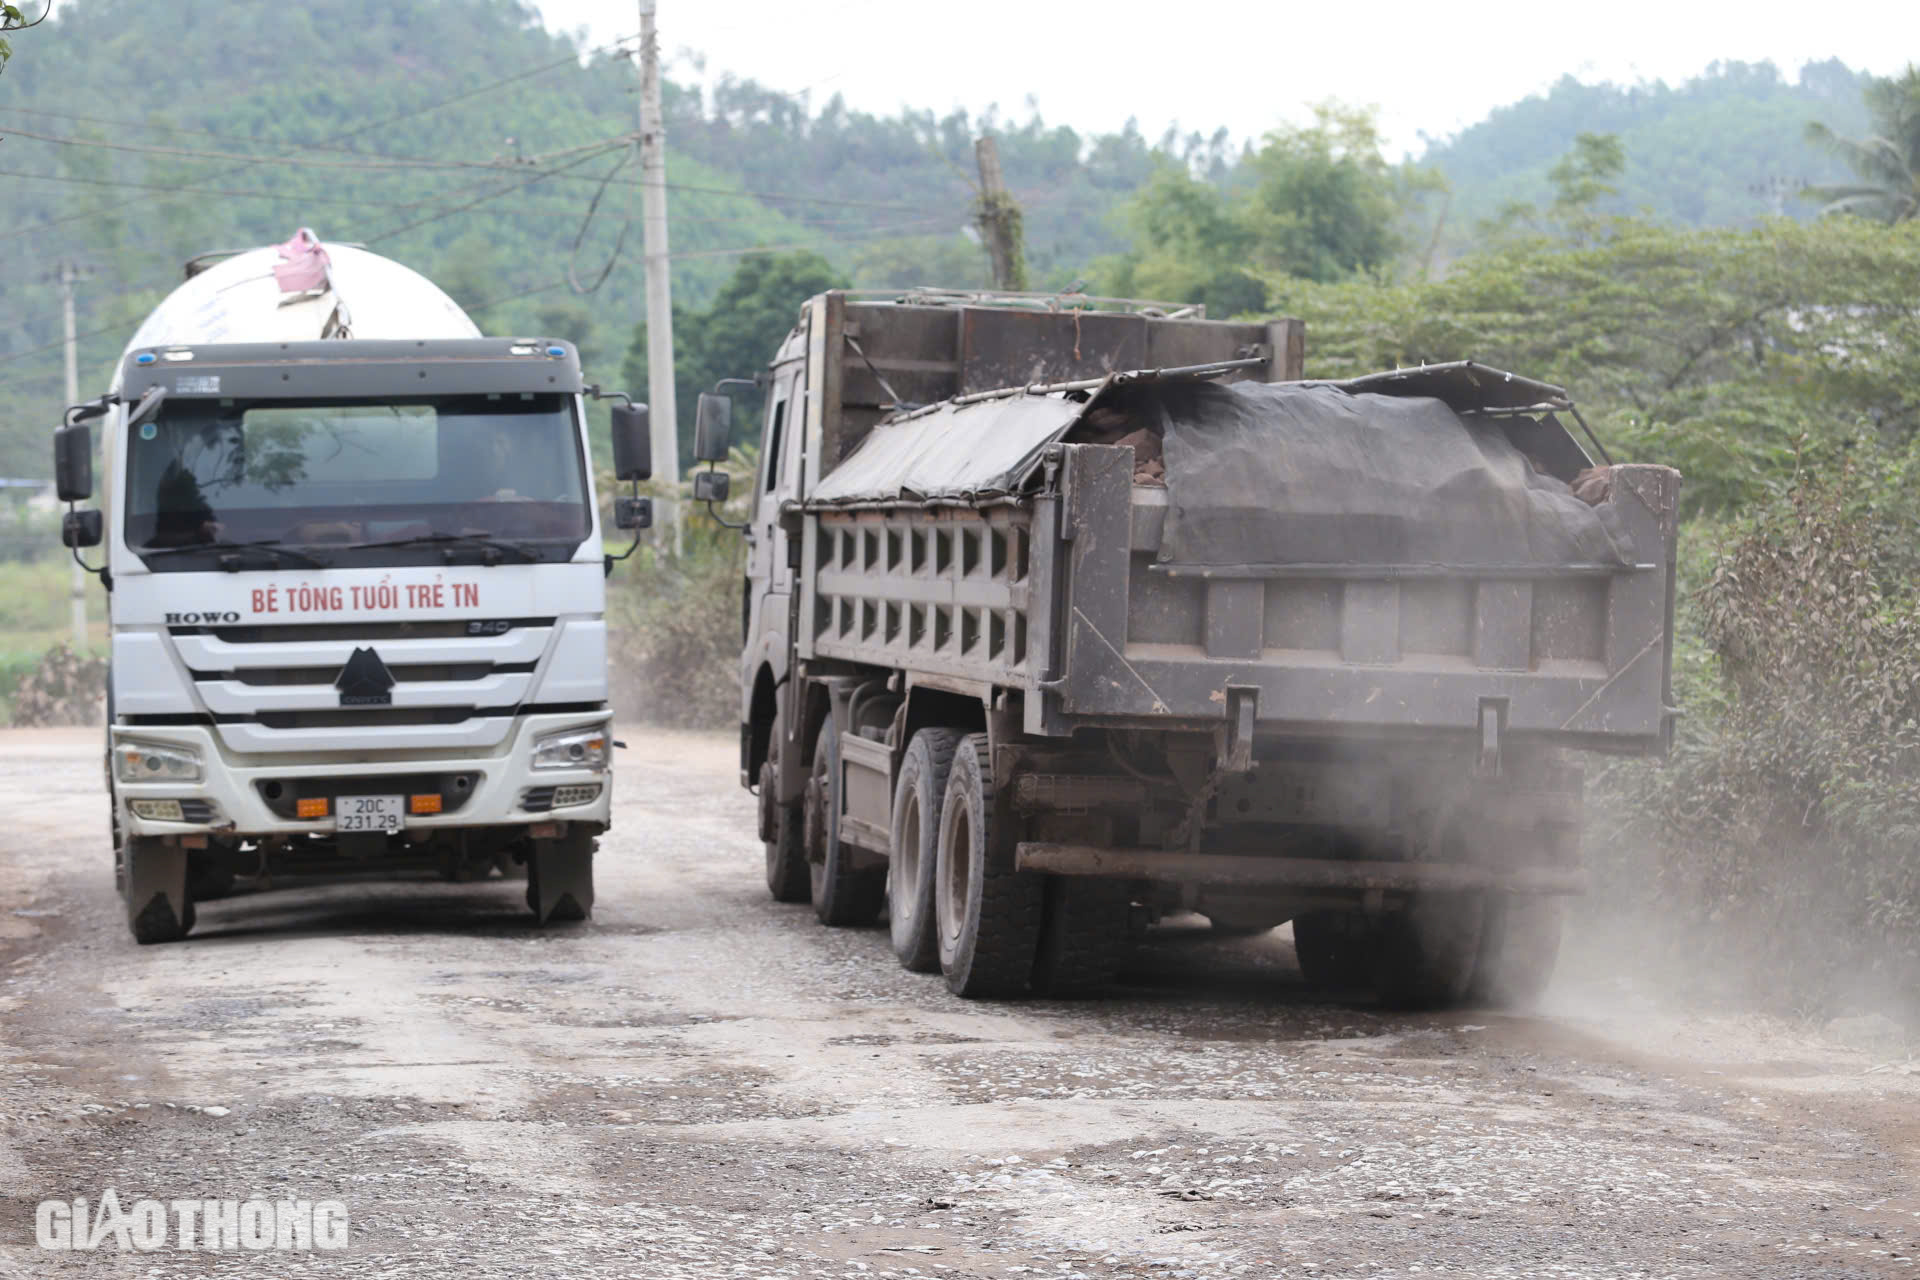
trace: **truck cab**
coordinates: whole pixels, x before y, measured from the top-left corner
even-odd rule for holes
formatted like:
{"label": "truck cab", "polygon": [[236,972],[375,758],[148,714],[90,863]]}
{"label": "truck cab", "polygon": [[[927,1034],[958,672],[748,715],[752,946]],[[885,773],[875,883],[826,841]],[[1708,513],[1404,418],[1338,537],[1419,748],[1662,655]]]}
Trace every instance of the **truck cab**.
{"label": "truck cab", "polygon": [[[91,565],[108,591],[111,644],[106,752],[117,874],[137,940],[171,941],[193,928],[194,903],[223,895],[236,880],[433,870],[453,879],[525,876],[528,903],[541,921],[583,919],[592,911],[594,839],[610,825],[612,729],[607,699],[604,576],[610,570],[593,483],[578,355],[568,342],[546,338],[435,337],[257,342],[143,341],[136,335],[108,396],[71,410],[55,446],[63,499],[84,500],[94,487],[83,466],[92,425],[101,427],[105,506],[68,516],[68,545],[104,544],[104,563]],[[620,428],[644,437],[644,412],[626,412]]]}

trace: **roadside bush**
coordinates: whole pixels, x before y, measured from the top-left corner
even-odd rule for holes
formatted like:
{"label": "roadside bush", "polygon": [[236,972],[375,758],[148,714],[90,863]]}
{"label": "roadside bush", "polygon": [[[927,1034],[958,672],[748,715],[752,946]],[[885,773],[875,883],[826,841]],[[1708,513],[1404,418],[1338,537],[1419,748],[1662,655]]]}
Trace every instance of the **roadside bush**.
{"label": "roadside bush", "polygon": [[628,578],[612,591],[609,602],[611,679],[615,710],[623,721],[689,728],[726,728],[738,720],[739,607],[743,569],[737,537],[732,547],[691,545],[681,557],[637,556],[619,571]]}
{"label": "roadside bush", "polygon": [[1692,660],[1677,664],[1683,716],[1674,754],[1665,766],[1616,766],[1599,777],[1589,858],[1611,901],[1649,912],[1688,948],[1733,959],[1750,993],[1791,1009],[1814,1011],[1890,993],[1911,1004],[1920,973],[1920,614],[1909,578],[1913,511],[1903,464],[1878,475],[1845,466],[1824,478],[1802,471],[1786,493],[1727,534],[1685,610],[1694,633]]}
{"label": "roadside bush", "polygon": [[104,724],[107,662],[103,656],[79,656],[64,644],[50,648],[14,688],[11,700],[10,723],[23,727]]}
{"label": "roadside bush", "polygon": [[[610,683],[615,710],[621,721],[684,728],[725,729],[737,724],[742,587],[745,569],[744,543],[740,531],[722,527],[682,495],[682,554],[669,554],[671,531],[662,527],[653,534],[651,543],[615,569],[608,600]],[[721,514],[736,525],[748,517],[758,453],[750,446],[736,449],[722,469],[730,474],[733,497]]]}

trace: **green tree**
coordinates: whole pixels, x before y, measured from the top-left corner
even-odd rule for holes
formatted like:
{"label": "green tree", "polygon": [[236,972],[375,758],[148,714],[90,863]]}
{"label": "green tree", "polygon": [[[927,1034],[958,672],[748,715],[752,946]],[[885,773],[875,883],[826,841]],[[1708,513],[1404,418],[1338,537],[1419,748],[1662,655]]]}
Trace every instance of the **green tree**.
{"label": "green tree", "polygon": [[1240,208],[1240,219],[1253,243],[1256,263],[1262,270],[1324,282],[1385,268],[1407,243],[1399,227],[1406,200],[1400,176],[1381,154],[1381,139],[1372,112],[1328,103],[1316,106],[1313,126],[1283,128],[1268,135],[1264,145],[1244,163],[1254,186]]}
{"label": "green tree", "polygon": [[1124,209],[1123,220],[1137,248],[1096,267],[1100,293],[1206,304],[1210,315],[1221,316],[1259,309],[1265,303],[1265,286],[1246,269],[1253,237],[1217,185],[1195,178],[1184,165],[1163,159],[1142,191]]}
{"label": "green tree", "polygon": [[1225,186],[1197,177],[1189,165],[1163,157],[1144,187],[1123,207],[1122,222],[1133,238],[1133,249],[1095,264],[1101,292],[1205,303],[1211,316],[1260,312],[1268,303],[1268,280],[1275,276],[1329,282],[1360,274],[1388,272],[1412,239],[1405,230],[1416,204],[1441,184],[1436,175],[1386,162],[1371,112],[1324,104],[1316,108],[1314,124],[1276,130],[1231,173]]}
{"label": "green tree", "polygon": [[1861,181],[1854,184],[1809,187],[1807,194],[1823,202],[1822,213],[1851,213],[1894,224],[1920,217],[1920,66],[1910,64],[1900,77],[1871,80],[1862,93],[1873,132],[1858,138],[1843,136],[1821,121],[1807,125],[1807,139],[1841,158]]}
{"label": "green tree", "polygon": [[1340,378],[1396,366],[1470,358],[1567,386],[1619,458],[1671,463],[1687,475],[1682,498],[1690,512],[1733,510],[1781,489],[1797,466],[1905,447],[1920,431],[1920,317],[1911,304],[1920,293],[1920,220],[1888,230],[1860,219],[1772,220],[1751,230],[1692,230],[1624,216],[1598,223],[1579,238],[1542,234],[1505,239],[1461,260],[1442,281],[1389,286],[1363,280],[1325,284],[1282,277],[1271,278],[1274,306],[1307,321],[1309,374]]}
{"label": "green tree", "polygon": [[[846,279],[818,254],[806,252],[745,257],[705,311],[674,309],[675,385],[682,457],[690,456],[696,397],[724,377],[751,377],[766,366],[777,347],[796,322],[799,306],[808,298],[827,289],[846,287]],[[645,323],[635,328],[623,371],[628,389],[640,396],[647,385]],[[760,405],[744,398],[739,404],[737,436],[744,438],[757,422]]]}

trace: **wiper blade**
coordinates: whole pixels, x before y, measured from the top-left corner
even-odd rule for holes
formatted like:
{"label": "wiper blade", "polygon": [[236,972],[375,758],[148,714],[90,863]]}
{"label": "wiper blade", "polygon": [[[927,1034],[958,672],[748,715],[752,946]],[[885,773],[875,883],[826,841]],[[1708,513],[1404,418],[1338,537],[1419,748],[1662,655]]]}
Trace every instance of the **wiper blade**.
{"label": "wiper blade", "polygon": [[197,552],[208,552],[234,556],[236,565],[238,553],[257,550],[273,557],[291,559],[315,568],[328,568],[327,562],[309,553],[286,546],[277,538],[243,542],[221,541],[184,544],[156,548],[144,547],[137,549],[136,554],[145,557],[162,557]]}
{"label": "wiper blade", "polygon": [[430,545],[447,547],[466,546],[494,552],[512,552],[524,562],[538,562],[541,558],[538,552],[522,544],[489,536],[436,532],[388,540],[346,544],[344,550],[365,550]]}

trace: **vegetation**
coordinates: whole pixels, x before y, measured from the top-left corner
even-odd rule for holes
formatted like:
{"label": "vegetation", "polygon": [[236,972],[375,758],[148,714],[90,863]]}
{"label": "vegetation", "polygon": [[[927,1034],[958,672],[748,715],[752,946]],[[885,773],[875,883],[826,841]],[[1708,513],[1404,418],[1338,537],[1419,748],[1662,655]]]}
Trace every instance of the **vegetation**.
{"label": "vegetation", "polygon": [[[0,33],[18,31],[34,25],[44,20],[45,12],[37,19],[29,19],[18,6],[6,0],[0,0]],[[10,60],[12,52],[11,44],[4,34],[0,34],[0,70],[3,70]]]}
{"label": "vegetation", "polygon": [[1677,685],[1684,714],[1673,757],[1664,768],[1614,766],[1601,776],[1599,819],[1588,840],[1607,899],[1657,920],[1661,951],[1698,954],[1703,945],[1743,957],[1748,995],[1791,1009],[1824,1009],[1866,999],[1915,1010],[1914,982],[1920,975],[1920,867],[1912,856],[1920,830],[1920,599],[1915,592],[1914,450],[1881,460],[1797,471],[1789,488],[1719,531],[1697,529],[1706,580],[1687,596],[1688,656]]}
{"label": "vegetation", "polygon": [[1810,188],[1809,194],[1825,202],[1823,213],[1857,213],[1894,223],[1920,217],[1920,66],[1910,65],[1901,77],[1871,82],[1863,95],[1874,132],[1863,138],[1844,137],[1822,121],[1808,124],[1808,139],[1842,159],[1858,178],[1856,184]]}
{"label": "vegetation", "polygon": [[1411,211],[1411,197],[1438,185],[1435,176],[1387,165],[1372,114],[1323,103],[1312,126],[1277,129],[1241,161],[1228,188],[1202,178],[1171,158],[1162,159],[1142,192],[1124,207],[1122,217],[1133,236],[1133,248],[1097,266],[1098,289],[1106,294],[1205,302],[1211,315],[1226,316],[1265,309],[1270,293],[1262,277],[1329,282],[1387,271],[1408,243],[1403,227]]}
{"label": "vegetation", "polygon": [[[817,293],[848,284],[823,257],[808,250],[794,254],[759,256],[745,259],[705,310],[674,308],[676,405],[682,406],[681,459],[691,458],[692,408],[699,393],[711,390],[723,378],[752,377],[763,368],[796,321],[800,303]],[[637,397],[643,395],[648,384],[645,322],[635,328],[622,370],[625,381]],[[735,420],[737,434],[744,439],[757,430],[762,396],[742,395]]]}
{"label": "vegetation", "polygon": [[1444,173],[1453,193],[1443,238],[1443,259],[1473,250],[1477,226],[1511,205],[1544,202],[1553,190],[1549,171],[1573,148],[1579,133],[1616,135],[1630,161],[1614,195],[1600,207],[1606,213],[1642,213],[1675,226],[1747,226],[1768,215],[1812,213],[1796,196],[1805,184],[1840,180],[1847,171],[1839,161],[1805,145],[1804,130],[1810,119],[1826,119],[1842,134],[1861,133],[1867,124],[1861,95],[1868,79],[1836,61],[1806,64],[1790,84],[1772,64],[1721,63],[1683,84],[1584,84],[1565,76],[1546,93],[1493,111],[1488,118],[1447,139],[1430,140],[1421,162]]}

